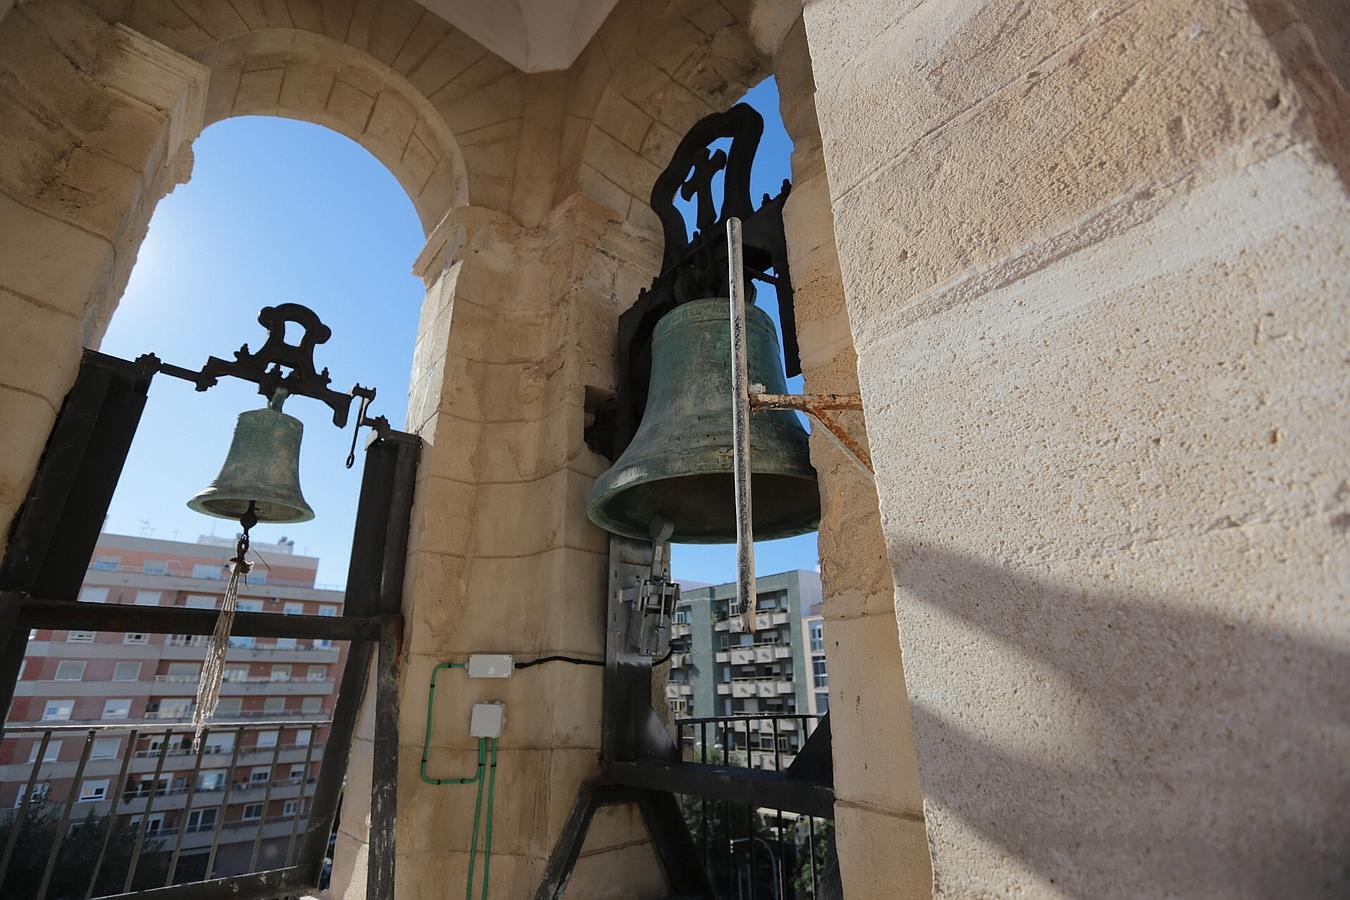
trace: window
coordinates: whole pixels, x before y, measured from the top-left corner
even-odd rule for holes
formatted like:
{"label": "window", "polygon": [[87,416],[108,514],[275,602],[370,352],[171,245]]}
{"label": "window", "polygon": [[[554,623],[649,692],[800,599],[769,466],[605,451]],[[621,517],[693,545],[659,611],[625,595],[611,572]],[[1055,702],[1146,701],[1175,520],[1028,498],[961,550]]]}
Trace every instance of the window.
{"label": "window", "polygon": [[270,680],[274,682],[288,682],[291,678],[291,666],[287,665],[273,665],[270,674]]}
{"label": "window", "polygon": [[145,560],[142,565],[142,572],[146,574],[162,575],[167,574],[168,565],[166,561],[160,560]]}
{"label": "window", "polygon": [[119,754],[121,742],[119,738],[104,738],[95,740],[92,745],[90,759],[94,760],[111,759],[117,758]]}
{"label": "window", "polygon": [[141,606],[158,606],[162,592],[157,591],[137,590],[133,604]]}
{"label": "window", "polygon": [[263,612],[263,604],[261,600],[252,599],[250,600],[240,599],[237,603],[237,607],[239,611],[250,612]]}
{"label": "window", "polygon": [[673,622],[676,624],[690,624],[690,614],[688,608],[680,608],[675,611],[673,618]]}
{"label": "window", "polygon": [[[51,763],[59,760],[62,742],[58,740],[49,741],[49,743],[43,755],[43,763]],[[36,761],[40,745],[40,741],[36,741],[31,745],[28,761],[30,765]]]}
{"label": "window", "polygon": [[812,652],[819,653],[824,652],[823,637],[823,622],[818,620],[810,622],[809,631],[810,648]]}
{"label": "window", "polygon": [[67,632],[67,642],[79,642],[84,643],[93,642],[96,636],[96,632],[88,631],[72,631]]}
{"label": "window", "polygon": [[307,729],[297,731],[294,741],[295,746],[301,747],[308,746],[311,739],[312,731]]}
{"label": "window", "polygon": [[100,779],[96,780],[86,780],[82,782],[80,791],[79,800],[83,802],[103,800],[106,796],[109,783],[109,779]]}
{"label": "window", "polygon": [[66,660],[60,660],[57,665],[54,680],[59,681],[82,681],[86,666],[86,661]]}
{"label": "window", "polygon": [[307,714],[319,714],[322,710],[322,697],[305,697],[302,700],[301,712]]}
{"label": "window", "polygon": [[81,591],[79,598],[80,601],[94,603],[106,603],[109,595],[109,589],[105,587],[84,587]]}
{"label": "window", "polygon": [[301,615],[303,612],[303,604],[294,602],[288,602],[284,604],[283,611],[285,615]]}
{"label": "window", "polygon": [[215,829],[217,813],[217,808],[193,809],[188,816],[186,830],[190,832],[210,831]]}
{"label": "window", "polygon": [[248,804],[244,806],[241,818],[246,821],[254,821],[262,819],[262,804]]}
{"label": "window", "polygon": [[236,718],[240,716],[242,709],[242,699],[238,697],[220,698],[216,708],[216,718],[232,717]]}
{"label": "window", "polygon": [[185,607],[195,609],[215,609],[217,606],[217,600],[214,596],[200,595],[188,595],[185,599]]}
{"label": "window", "polygon": [[245,665],[228,665],[224,667],[222,676],[224,681],[235,683],[242,683],[247,681],[249,676],[249,668]]}
{"label": "window", "polygon": [[256,748],[269,749],[277,746],[279,731],[271,730],[273,731],[261,731],[257,733],[255,746]]}
{"label": "window", "polygon": [[290,767],[289,776],[289,780],[297,782],[304,781],[306,776],[306,766],[303,764],[295,764]]}
{"label": "window", "polygon": [[296,639],[291,637],[280,637],[275,639],[275,649],[282,650],[288,650],[295,649],[297,645]]}
{"label": "window", "polygon": [[267,697],[264,701],[264,712],[268,714],[279,714],[285,711],[286,701],[284,697]]}
{"label": "window", "polygon": [[123,644],[147,644],[149,636],[145,633],[129,632],[124,637]]}
{"label": "window", "polygon": [[828,684],[828,676],[826,668],[826,660],[822,658],[815,658],[812,662],[814,686],[817,688],[825,688]]}
{"label": "window", "polygon": [[267,583],[267,572],[264,570],[255,569],[248,574],[247,578],[250,583],[259,585]]}
{"label": "window", "polygon": [[199,579],[222,580],[223,576],[223,566],[216,564],[207,564],[197,563],[192,566],[191,578]]}
{"label": "window", "polygon": [[829,708],[828,693],[816,693],[816,702],[818,713],[823,716],[829,712]]}
{"label": "window", "polygon": [[112,681],[135,681],[139,680],[141,668],[141,663],[137,662],[117,662],[114,669]]}
{"label": "window", "polygon": [[190,717],[195,700],[187,699],[166,699],[159,702],[158,719],[181,719]]}
{"label": "window", "polygon": [[214,792],[223,790],[225,783],[225,770],[209,770],[198,773],[196,791]]}
{"label": "window", "polygon": [[[38,783],[34,785],[31,803],[36,804],[43,803],[47,798],[50,792],[50,783]],[[21,783],[16,796],[15,805],[16,809],[22,805],[27,789],[27,783]]]}
{"label": "window", "polygon": [[310,666],[307,671],[306,678],[308,681],[315,682],[326,680],[328,671],[327,666]]}
{"label": "window", "polygon": [[255,644],[253,636],[231,636],[228,642],[230,649],[253,649]]}
{"label": "window", "polygon": [[130,711],[131,699],[112,699],[105,701],[102,716],[103,719],[124,719],[128,718]]}
{"label": "window", "polygon": [[730,643],[730,635],[724,633],[724,634],[719,635],[719,648],[724,651],[729,649]]}
{"label": "window", "polygon": [[318,650],[327,650],[332,649],[332,641],[325,639],[314,639],[312,642],[312,648]]}
{"label": "window", "polygon": [[97,555],[92,568],[98,570],[104,570],[115,571],[120,568],[121,560],[119,556],[103,555]]}
{"label": "window", "polygon": [[186,662],[188,663],[170,663],[167,672],[167,680],[180,683],[197,681],[200,676],[201,666],[197,663]]}
{"label": "window", "polygon": [[283,806],[283,815],[287,817],[293,817],[297,815],[298,811],[298,805],[296,800],[286,800]]}
{"label": "window", "polygon": [[[146,825],[146,834],[156,834],[162,829],[164,817],[162,814],[152,814],[149,819]],[[143,817],[140,813],[130,816],[130,825],[133,830],[139,827]]]}
{"label": "window", "polygon": [[75,700],[50,700],[45,703],[42,721],[66,721],[71,719]]}
{"label": "window", "polygon": [[233,750],[235,737],[234,732],[219,732],[208,734],[204,739],[206,754],[228,754]]}
{"label": "window", "polygon": [[267,766],[260,768],[255,768],[250,771],[249,782],[252,785],[260,785],[264,784],[270,779],[271,771]]}
{"label": "window", "polygon": [[328,605],[321,605],[319,608],[319,616],[334,617],[338,615],[338,610],[336,606]]}

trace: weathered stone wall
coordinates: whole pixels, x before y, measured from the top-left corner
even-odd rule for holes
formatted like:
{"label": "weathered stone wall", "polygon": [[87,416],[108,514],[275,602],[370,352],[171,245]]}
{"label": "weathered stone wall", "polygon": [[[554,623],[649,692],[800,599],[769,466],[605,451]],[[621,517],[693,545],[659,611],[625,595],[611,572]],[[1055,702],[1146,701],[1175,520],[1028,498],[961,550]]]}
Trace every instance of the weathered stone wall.
{"label": "weathered stone wall", "polygon": [[[819,537],[834,767],[836,841],[845,895],[851,900],[895,900],[929,896],[931,881],[918,772],[895,617],[895,593],[883,538],[875,488],[834,443],[821,433],[812,433],[811,454],[820,479],[822,514]],[[835,242],[831,205],[815,108],[815,93],[803,22],[799,16],[778,44],[774,59],[784,122],[793,140],[792,192],[784,209],[805,388],[808,393],[858,393],[858,375]],[[840,420],[866,445],[867,434],[861,414],[840,414]]]}
{"label": "weathered stone wall", "polygon": [[1214,2],[821,2],[805,9],[843,283],[879,483],[937,896],[1337,895],[1344,892],[1347,689],[1347,390],[1345,366],[1350,219],[1334,111],[1346,109],[1344,89],[1287,6]]}
{"label": "weathered stone wall", "polygon": [[207,73],[205,68],[126,29],[113,28],[80,4],[67,1],[24,4],[7,12],[0,26],[0,194],[0,370],[0,531],[6,534],[13,514],[22,501],[60,404],[74,379],[83,346],[96,346],[127,280],[156,202],[191,171],[190,145],[200,128]]}

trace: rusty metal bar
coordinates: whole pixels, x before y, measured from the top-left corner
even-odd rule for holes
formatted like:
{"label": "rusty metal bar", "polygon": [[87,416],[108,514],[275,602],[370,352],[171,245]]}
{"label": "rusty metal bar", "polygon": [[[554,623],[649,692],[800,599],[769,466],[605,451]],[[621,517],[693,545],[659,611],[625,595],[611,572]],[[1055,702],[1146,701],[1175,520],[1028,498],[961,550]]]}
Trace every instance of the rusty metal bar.
{"label": "rusty metal bar", "polygon": [[171,884],[177,867],[188,820],[197,789],[203,759],[212,729],[208,726],[202,731],[198,745],[194,767],[189,777],[189,787],[180,818],[174,849],[164,882],[166,886]]}
{"label": "rusty metal bar", "polygon": [[225,826],[225,816],[232,787],[234,773],[237,767],[242,741],[244,734],[244,729],[240,728],[235,734],[230,764],[226,769],[221,801],[218,807],[212,843],[209,853],[204,874],[204,880],[211,880],[221,834]]}
{"label": "rusty metal bar", "polygon": [[[256,870],[263,834],[268,817],[268,808],[282,744],[281,737],[281,730],[278,729],[276,742],[273,747],[273,751],[267,774],[267,782],[262,803],[258,826],[250,857],[249,871]],[[252,781],[250,772],[249,784]]]}
{"label": "rusty metal bar", "polygon": [[44,731],[23,797],[22,806],[13,822],[0,865],[0,887],[3,887],[19,832],[23,828],[39,773],[52,732],[48,729]]}
{"label": "rusty metal bar", "polygon": [[817,395],[810,394],[798,395],[764,393],[761,385],[752,385],[749,400],[752,409],[797,411],[809,415],[825,429],[825,433],[870,479],[874,479],[874,468],[869,452],[829,411],[834,410],[860,411],[863,407],[860,395],[823,394]]}
{"label": "rusty metal bar", "polygon": [[150,786],[150,790],[142,816],[133,854],[130,860],[124,886],[124,892],[130,892],[143,849],[145,837],[150,819],[154,801],[165,763],[173,729],[165,729],[159,756]]}
{"label": "rusty metal bar", "polygon": [[734,216],[727,219],[729,305],[730,309],[730,339],[731,353],[730,370],[733,452],[734,500],[736,516],[737,576],[737,597],[747,631],[754,634],[757,599],[755,587],[754,545],[752,515],[749,418],[750,412],[748,374],[742,228],[740,220]]}
{"label": "rusty metal bar", "polygon": [[119,805],[122,799],[128,771],[138,737],[138,729],[131,729],[117,780],[112,786],[110,807],[107,819],[102,828],[103,832],[99,853],[92,870],[85,896],[87,900],[93,896],[96,889],[96,885],[106,854],[111,835],[116,826]]}
{"label": "rusty metal bar", "polygon": [[299,787],[296,815],[292,818],[292,825],[283,862],[284,866],[292,866],[291,858],[298,830],[298,825],[305,812],[305,794],[309,779],[309,775],[312,764],[313,749],[318,737],[318,728],[315,726],[310,728],[310,734],[304,766],[304,772]]}
{"label": "rusty metal bar", "polygon": [[89,731],[77,768],[67,794],[67,798],[60,823],[53,833],[52,845],[49,851],[45,869],[39,889],[34,896],[39,900],[43,900],[46,896],[61,846],[65,838],[74,804],[83,781],[83,776],[91,751],[94,739],[94,731]]}

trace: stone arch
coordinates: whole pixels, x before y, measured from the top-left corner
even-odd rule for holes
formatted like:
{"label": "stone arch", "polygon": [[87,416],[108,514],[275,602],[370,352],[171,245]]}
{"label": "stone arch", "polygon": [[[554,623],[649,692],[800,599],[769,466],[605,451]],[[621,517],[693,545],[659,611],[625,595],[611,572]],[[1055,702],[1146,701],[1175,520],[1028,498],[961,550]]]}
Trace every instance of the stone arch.
{"label": "stone arch", "polygon": [[572,167],[560,178],[559,191],[578,190],[617,211],[631,226],[661,231],[648,203],[652,182],[667,164],[678,142],[692,124],[709,113],[725,108],[773,71],[771,59],[750,37],[751,0],[721,3],[710,0],[674,0],[655,12],[652,3],[622,1],[574,66],[575,77],[569,101],[565,137]]}

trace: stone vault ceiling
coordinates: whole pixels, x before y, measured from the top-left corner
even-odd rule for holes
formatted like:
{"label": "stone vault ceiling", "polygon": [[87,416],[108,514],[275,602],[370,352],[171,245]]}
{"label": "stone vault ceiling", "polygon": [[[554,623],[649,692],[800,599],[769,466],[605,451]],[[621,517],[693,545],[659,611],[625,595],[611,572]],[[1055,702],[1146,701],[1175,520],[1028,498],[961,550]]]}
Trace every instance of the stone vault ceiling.
{"label": "stone vault ceiling", "polygon": [[566,69],[575,60],[616,4],[617,0],[417,0],[426,8],[521,70],[531,72]]}

